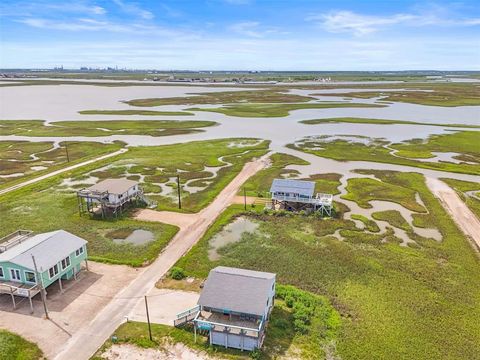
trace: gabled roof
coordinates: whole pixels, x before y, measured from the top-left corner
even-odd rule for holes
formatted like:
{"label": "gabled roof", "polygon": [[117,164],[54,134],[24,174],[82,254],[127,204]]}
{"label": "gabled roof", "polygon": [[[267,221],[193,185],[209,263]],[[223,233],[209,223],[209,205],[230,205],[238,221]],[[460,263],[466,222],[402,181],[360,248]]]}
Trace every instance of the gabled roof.
{"label": "gabled roof", "polygon": [[268,298],[275,280],[275,274],[220,266],[211,270],[202,290],[198,303],[199,305],[217,309],[261,316],[264,314]]}
{"label": "gabled roof", "polygon": [[87,241],[64,230],[59,230],[51,232],[36,235],[31,237],[17,245],[0,254],[0,262],[10,262],[24,267],[29,269],[34,270],[32,255],[35,257],[38,271],[41,272],[45,271],[85,244],[87,244]]}
{"label": "gabled roof", "polygon": [[306,196],[313,197],[314,192],[315,188],[315,182],[309,181],[298,180],[286,179],[274,179],[270,191],[271,193],[275,193],[279,192],[284,193],[292,193]]}
{"label": "gabled roof", "polygon": [[106,179],[86,189],[90,191],[103,192],[108,192],[112,194],[123,194],[127,192],[131,188],[138,184],[138,182],[132,180],[121,178],[123,179]]}

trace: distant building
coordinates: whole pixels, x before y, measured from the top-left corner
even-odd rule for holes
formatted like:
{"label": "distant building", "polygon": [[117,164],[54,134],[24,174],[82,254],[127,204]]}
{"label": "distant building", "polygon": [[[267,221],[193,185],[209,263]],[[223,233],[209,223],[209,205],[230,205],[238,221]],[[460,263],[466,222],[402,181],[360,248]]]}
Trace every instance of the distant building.
{"label": "distant building", "polygon": [[117,217],[127,206],[139,201],[149,204],[149,202],[143,195],[143,191],[136,181],[125,179],[106,179],[90,187],[77,191],[78,204],[80,213],[88,212],[92,214],[99,214],[104,218],[110,215]]}
{"label": "distant building", "polygon": [[194,322],[195,338],[198,332],[204,332],[208,333],[210,344],[219,345],[228,348],[235,348],[243,350],[253,350],[262,346],[265,336],[265,331],[274,303],[276,274],[219,266],[211,271],[205,283],[196,307],[178,315],[175,324],[177,326],[189,321]]}
{"label": "distant building", "polygon": [[87,241],[64,230],[60,230],[34,235],[31,231],[19,230],[0,239],[0,293],[11,295],[13,303],[15,308],[15,295],[28,298],[33,312],[31,298],[40,292],[41,288],[46,288],[57,280],[62,290],[62,280],[68,280],[76,277],[81,269],[81,264],[84,260],[87,268]]}
{"label": "distant building", "polygon": [[330,194],[315,193],[315,182],[289,179],[274,179],[270,190],[272,202],[272,208],[274,209],[278,208],[295,211],[310,209],[317,210],[330,216],[331,216],[333,204],[333,196]]}

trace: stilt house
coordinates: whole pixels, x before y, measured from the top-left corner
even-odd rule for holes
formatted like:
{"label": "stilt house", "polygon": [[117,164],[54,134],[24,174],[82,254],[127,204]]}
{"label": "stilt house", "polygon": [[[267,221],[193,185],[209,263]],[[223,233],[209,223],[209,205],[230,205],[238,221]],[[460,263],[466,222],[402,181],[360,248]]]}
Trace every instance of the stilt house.
{"label": "stilt house", "polygon": [[87,241],[66,231],[62,230],[33,235],[31,231],[20,230],[0,239],[0,293],[10,294],[15,308],[15,296],[28,298],[32,309],[32,297],[39,293],[42,288],[46,288],[57,280],[62,290],[62,280],[68,280],[76,277],[80,271],[82,261],[87,262]]}
{"label": "stilt house", "polygon": [[179,325],[189,321],[194,323],[195,338],[198,332],[208,334],[210,344],[245,350],[253,350],[262,346],[269,317],[274,304],[275,286],[275,274],[220,266],[211,270],[205,283],[196,307],[178,315],[174,325]]}
{"label": "stilt house", "polygon": [[289,179],[274,179],[270,190],[272,202],[272,208],[277,210],[277,208],[294,211],[312,209],[331,216],[333,203],[333,195],[329,194],[315,193],[315,182]]}

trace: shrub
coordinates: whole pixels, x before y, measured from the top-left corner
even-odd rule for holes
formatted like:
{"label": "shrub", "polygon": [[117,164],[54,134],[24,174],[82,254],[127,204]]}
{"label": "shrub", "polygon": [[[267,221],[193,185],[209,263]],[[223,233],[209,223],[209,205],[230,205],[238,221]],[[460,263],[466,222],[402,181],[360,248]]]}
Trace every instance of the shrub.
{"label": "shrub", "polygon": [[170,277],[173,279],[177,280],[181,280],[185,278],[186,276],[186,274],[183,268],[177,267],[172,267],[171,271],[170,272]]}

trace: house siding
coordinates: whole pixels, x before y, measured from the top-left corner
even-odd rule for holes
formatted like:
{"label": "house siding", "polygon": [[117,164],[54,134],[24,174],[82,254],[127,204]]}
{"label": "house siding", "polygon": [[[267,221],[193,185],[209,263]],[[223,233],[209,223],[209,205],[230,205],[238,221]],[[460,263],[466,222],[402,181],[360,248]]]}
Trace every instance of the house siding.
{"label": "house siding", "polygon": [[[45,288],[47,287],[60,278],[65,279],[69,279],[73,278],[74,274],[74,270],[76,272],[80,271],[81,266],[81,262],[87,258],[87,252],[86,245],[83,245],[84,250],[83,254],[82,254],[77,257],[75,255],[76,250],[69,254],[70,258],[70,265],[64,269],[62,269],[61,264],[61,259],[57,264],[59,271],[57,275],[51,278],[49,276],[49,269],[38,269],[40,276],[40,280]],[[26,268],[22,266],[8,262],[0,262],[0,267],[4,268],[3,269],[4,277],[0,277],[0,281],[16,281],[11,278],[10,269],[16,269],[20,271],[21,278],[19,283],[27,283],[25,276],[25,271],[29,271],[34,272],[33,261],[32,264],[32,268]]]}

